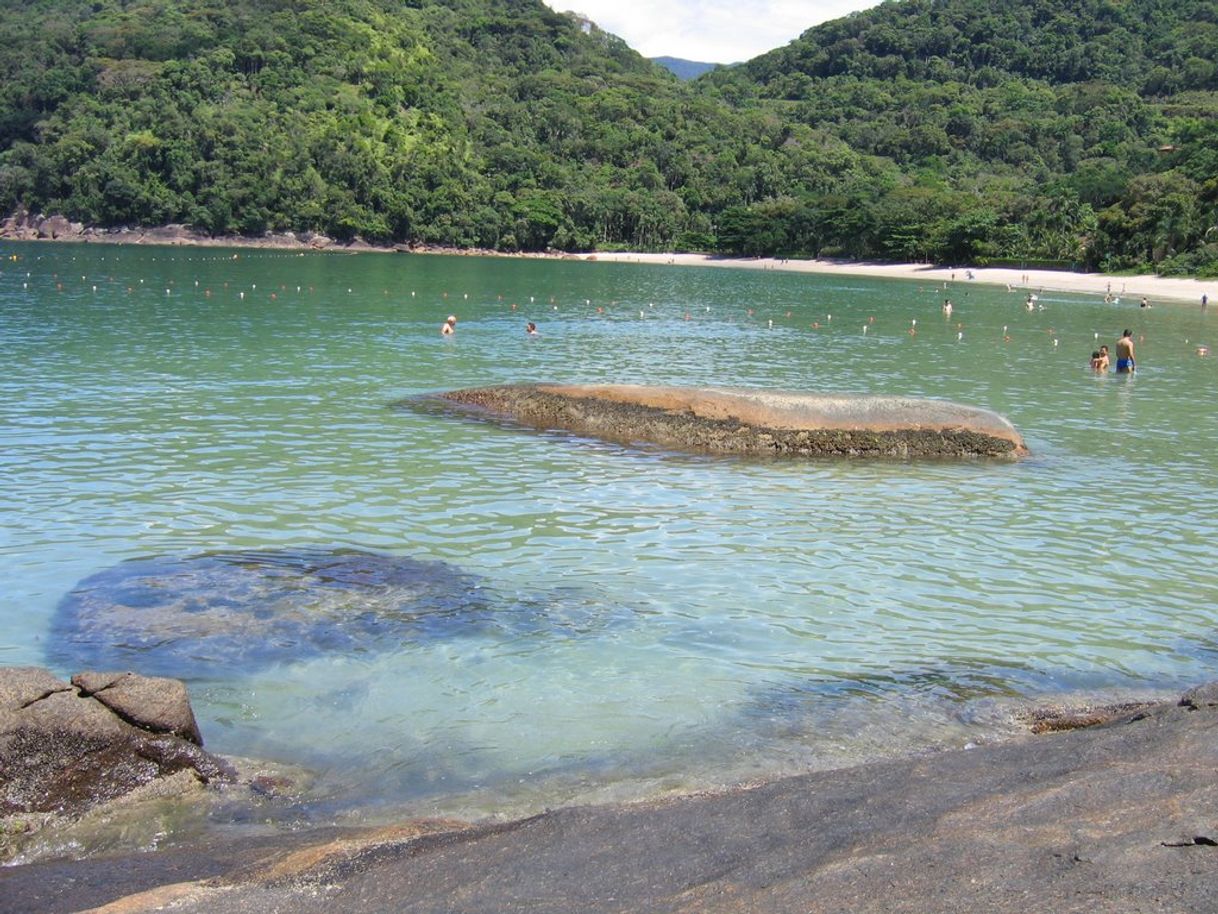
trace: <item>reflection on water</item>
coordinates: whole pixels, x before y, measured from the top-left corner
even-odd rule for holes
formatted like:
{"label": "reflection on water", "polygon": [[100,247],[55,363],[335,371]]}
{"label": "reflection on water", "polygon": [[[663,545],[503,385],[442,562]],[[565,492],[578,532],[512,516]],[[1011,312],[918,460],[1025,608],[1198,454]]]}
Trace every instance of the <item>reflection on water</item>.
{"label": "reflection on water", "polygon": [[[941,315],[941,286],[722,269],[405,256],[361,256],[7,245],[0,282],[0,465],[8,496],[0,505],[2,660],[7,663],[123,663],[140,654],[187,678],[209,749],[308,765],[318,778],[312,804],[292,810],[315,820],[410,813],[512,814],[572,800],[609,799],[750,780],[913,747],[960,745],[1004,730],[1011,705],[1069,693],[1121,695],[1174,689],[1215,675],[1217,583],[1207,569],[1218,532],[1218,414],[1210,408],[1218,362],[1195,355],[1210,336],[1209,317],[1184,304],[1141,311],[1094,297],[1041,294],[1042,312],[1023,309],[1025,292],[954,283],[952,318]],[[690,456],[393,410],[390,403],[418,393],[484,384],[547,380],[744,386],[940,397],[998,410],[1016,423],[1034,455],[1021,463],[760,462]],[[154,570],[180,610],[200,586],[282,621],[285,603],[268,613],[266,563],[230,577],[226,556],[315,554],[385,556],[385,566],[418,570],[458,637],[397,613],[393,586],[347,587],[369,629],[302,625],[193,652],[162,648],[133,613],[120,639],[95,598],[137,571],[145,602]],[[1138,341],[1138,376],[1096,378],[1086,369],[1091,350],[1129,325]],[[448,312],[461,318],[452,339],[437,332]],[[71,630],[54,627],[61,601]]]}

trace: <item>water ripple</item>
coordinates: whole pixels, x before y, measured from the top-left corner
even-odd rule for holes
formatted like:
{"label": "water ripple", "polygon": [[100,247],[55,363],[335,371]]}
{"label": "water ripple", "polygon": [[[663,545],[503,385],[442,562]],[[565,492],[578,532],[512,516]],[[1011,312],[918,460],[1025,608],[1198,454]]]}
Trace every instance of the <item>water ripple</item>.
{"label": "water ripple", "polygon": [[[235,668],[191,683],[208,746],[237,754],[278,756],[315,765],[335,811],[378,801],[431,811],[504,811],[798,770],[910,744],[960,743],[998,727],[984,703],[1062,693],[1172,688],[1218,672],[1218,584],[1208,570],[1218,531],[1218,413],[1202,408],[1218,387],[1218,361],[1195,356],[1210,325],[1184,306],[1129,314],[1085,296],[1057,296],[1029,315],[1018,292],[964,286],[951,324],[939,314],[940,289],[913,284],[721,270],[435,258],[228,257],[164,249],[62,250],[11,244],[24,269],[0,274],[0,470],[8,483],[0,514],[0,554],[8,585],[0,603],[6,662],[42,663],[53,607],[75,582],[128,558],[329,545],[449,563],[490,582],[503,607],[543,590],[564,594],[549,611],[629,620],[577,637],[564,627],[282,663],[270,673]],[[919,395],[984,405],[1010,416],[1035,452],[1021,464],[778,462],[696,457],[393,410],[387,404],[413,394],[480,384],[544,379],[722,385]],[[1085,368],[1097,334],[1112,340],[1126,324],[1143,337],[1138,378],[1095,378]],[[442,341],[436,328],[450,310],[461,317],[455,338]],[[524,320],[539,321],[542,338],[526,339]]]}

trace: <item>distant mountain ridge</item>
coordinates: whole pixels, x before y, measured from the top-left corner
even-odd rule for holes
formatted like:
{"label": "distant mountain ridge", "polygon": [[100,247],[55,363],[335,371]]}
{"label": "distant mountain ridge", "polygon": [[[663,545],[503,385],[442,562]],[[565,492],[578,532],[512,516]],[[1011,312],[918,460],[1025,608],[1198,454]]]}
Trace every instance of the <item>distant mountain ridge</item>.
{"label": "distant mountain ridge", "polygon": [[665,68],[682,80],[690,80],[723,66],[723,64],[694,61],[668,56],[650,58],[653,62]]}

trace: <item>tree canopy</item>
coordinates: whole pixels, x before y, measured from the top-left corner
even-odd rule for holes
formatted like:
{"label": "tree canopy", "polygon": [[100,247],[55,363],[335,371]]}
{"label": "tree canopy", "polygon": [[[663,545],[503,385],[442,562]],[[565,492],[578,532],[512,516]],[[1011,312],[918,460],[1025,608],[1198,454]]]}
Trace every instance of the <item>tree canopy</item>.
{"label": "tree canopy", "polygon": [[557,13],[532,0],[0,0],[0,211],[23,206],[105,226],[183,222],[216,234],[313,230],[337,237],[515,250],[628,248],[975,262],[1003,260],[1193,273],[1218,271],[1218,10],[1207,0],[897,0],[812,29],[784,48],[685,84],[586,21]]}

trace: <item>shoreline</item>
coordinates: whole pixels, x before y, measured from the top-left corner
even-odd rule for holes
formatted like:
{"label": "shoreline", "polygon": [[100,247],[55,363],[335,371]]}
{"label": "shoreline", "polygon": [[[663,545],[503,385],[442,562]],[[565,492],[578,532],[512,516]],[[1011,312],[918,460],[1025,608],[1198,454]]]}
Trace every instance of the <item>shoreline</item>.
{"label": "shoreline", "polygon": [[694,266],[745,269],[806,274],[866,277],[931,282],[949,288],[954,284],[998,286],[1021,292],[1065,292],[1114,297],[1119,304],[1137,305],[1144,296],[1152,305],[1157,302],[1190,303],[1199,306],[1203,297],[1218,293],[1218,280],[1159,276],[1154,274],[1123,275],[1006,267],[956,267],[927,264],[780,258],[742,258],[693,253],[595,252],[584,253],[546,252],[509,253],[485,249],[465,249],[439,245],[411,244],[373,245],[358,238],[346,243],[316,233],[271,233],[264,236],[206,236],[180,224],[149,228],[97,229],[70,222],[62,216],[33,216],[18,213],[0,223],[0,242],[140,245],[345,253],[399,253],[429,255],[470,256],[663,266]]}
{"label": "shoreline", "polygon": [[543,914],[621,914],[636,911],[706,914],[929,911],[1016,914],[1039,911],[1208,910],[1215,888],[1213,850],[1218,841],[1210,814],[1218,781],[1214,738],[1218,730],[1218,681],[1162,702],[1050,722],[1037,737],[799,775],[731,790],[623,804],[562,807],[508,822],[471,823],[452,819],[416,819],[378,827],[306,829],[288,834],[9,867],[0,877],[13,904],[0,909],[23,914],[84,909],[129,914],[175,909],[183,914],[238,914],[271,909],[289,914],[342,910],[355,914],[400,910],[431,914],[517,910]]}
{"label": "shoreline", "polygon": [[1120,303],[1137,305],[1142,297],[1155,301],[1187,302],[1199,305],[1202,295],[1211,296],[1218,287],[1218,280],[1158,276],[1153,274],[1126,276],[1109,274],[1002,267],[953,267],[914,263],[897,263],[771,258],[731,258],[702,254],[596,253],[580,257],[585,260],[659,265],[725,267],[824,275],[857,276],[932,282],[937,284],[1005,286],[1013,290],[1033,292],[1072,292],[1102,296],[1109,294],[1120,299]]}

